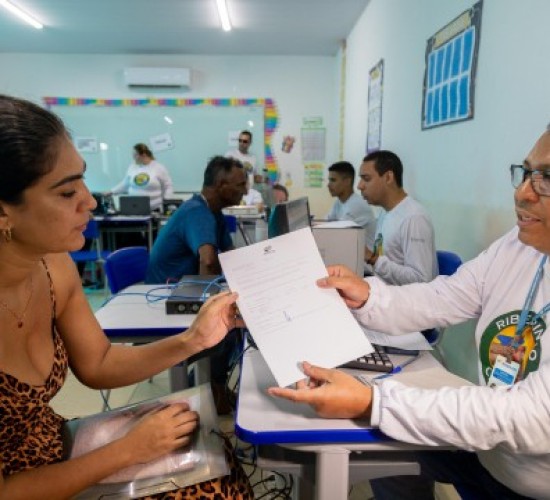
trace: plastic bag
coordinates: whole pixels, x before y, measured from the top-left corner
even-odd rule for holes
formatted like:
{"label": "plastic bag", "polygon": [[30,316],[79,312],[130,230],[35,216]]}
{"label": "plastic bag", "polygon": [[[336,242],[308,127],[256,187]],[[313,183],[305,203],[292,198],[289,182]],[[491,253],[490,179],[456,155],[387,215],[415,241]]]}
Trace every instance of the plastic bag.
{"label": "plastic bag", "polygon": [[115,440],[124,435],[146,413],[171,403],[186,401],[192,409],[200,414],[200,425],[190,445],[145,464],[140,464],[122,469],[76,496],[77,500],[102,499],[132,499],[178,489],[225,475],[230,472],[226,463],[222,440],[212,431],[217,429],[217,415],[209,384],[204,384],[197,387],[174,393],[167,396],[79,419],[68,421],[64,429],[65,451],[66,459],[75,458]]}

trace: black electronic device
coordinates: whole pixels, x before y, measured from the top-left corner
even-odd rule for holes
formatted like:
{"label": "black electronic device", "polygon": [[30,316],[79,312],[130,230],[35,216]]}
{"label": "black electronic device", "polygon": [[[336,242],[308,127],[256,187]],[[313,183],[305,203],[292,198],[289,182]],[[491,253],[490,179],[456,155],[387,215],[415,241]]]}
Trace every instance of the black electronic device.
{"label": "black electronic device", "polygon": [[306,196],[274,205],[271,210],[268,222],[268,237],[270,238],[279,236],[306,227],[310,227],[311,221],[308,199]]}
{"label": "black electronic device", "polygon": [[218,280],[220,276],[210,275],[188,275],[182,277],[178,285],[173,288],[170,295],[166,301],[166,314],[197,314],[203,304],[207,299],[223,290],[227,289],[226,282],[220,283]]}
{"label": "black electronic device", "polygon": [[149,196],[137,196],[130,195],[126,196],[119,196],[119,211],[120,215],[133,216],[140,216],[151,215],[151,200]]}
{"label": "black electronic device", "polygon": [[340,368],[347,368],[383,372],[390,373],[394,367],[392,362],[385,347],[380,345],[372,344],[374,352],[360,357],[354,360],[348,362],[340,366]]}
{"label": "black electronic device", "polygon": [[172,215],[179,207],[184,201],[184,200],[176,198],[172,198],[174,199],[164,199],[163,202],[163,207],[162,209],[163,215],[168,216]]}
{"label": "black electronic device", "polygon": [[108,195],[98,192],[93,192],[92,195],[96,202],[96,207],[93,211],[93,215],[106,215],[111,213],[112,203],[112,196]]}

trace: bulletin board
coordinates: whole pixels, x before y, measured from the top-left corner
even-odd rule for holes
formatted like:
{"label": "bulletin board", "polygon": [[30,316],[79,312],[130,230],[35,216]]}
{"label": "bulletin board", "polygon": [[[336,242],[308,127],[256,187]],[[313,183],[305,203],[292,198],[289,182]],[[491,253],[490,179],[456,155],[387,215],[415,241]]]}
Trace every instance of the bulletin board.
{"label": "bulletin board", "polygon": [[273,100],[260,98],[254,99],[97,99],[54,97],[45,97],[44,101],[47,107],[62,118],[70,132],[77,149],[87,164],[86,181],[90,191],[107,191],[122,180],[132,160],[133,146],[141,142],[149,145],[157,161],[165,165],[171,174],[176,192],[198,192],[202,187],[204,170],[209,158],[215,155],[224,155],[228,150],[236,149],[239,130],[250,130],[254,136],[250,152],[256,156],[258,167],[267,168],[269,176],[276,177],[278,168],[272,150],[272,137],[278,122],[277,112]]}
{"label": "bulletin board", "polygon": [[482,0],[481,0],[440,30],[427,41],[426,56],[426,65],[423,89],[422,122],[422,129],[427,129],[474,118],[474,99],[476,74],[481,28]]}

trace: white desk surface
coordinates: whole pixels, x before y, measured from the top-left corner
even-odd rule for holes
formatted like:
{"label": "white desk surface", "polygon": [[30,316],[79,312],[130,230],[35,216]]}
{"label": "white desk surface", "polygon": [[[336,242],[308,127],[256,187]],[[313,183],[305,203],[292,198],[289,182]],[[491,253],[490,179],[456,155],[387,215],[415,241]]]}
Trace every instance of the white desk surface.
{"label": "white desk surface", "polygon": [[[150,303],[146,298],[145,294],[163,285],[133,285],[123,290],[95,313],[96,318],[107,336],[114,342],[150,342],[180,333],[190,326],[196,315],[168,315],[165,311],[165,299]],[[188,388],[187,362],[181,362],[170,369],[170,382],[172,391]],[[209,360],[205,358],[198,370],[195,379],[197,383],[209,382]],[[170,289],[164,288],[157,291],[156,295],[170,295]]]}
{"label": "white desk surface", "polygon": [[[169,335],[174,330],[182,331],[189,327],[196,315],[165,314],[165,299],[150,303],[146,301],[145,293],[158,288],[163,285],[133,285],[123,290],[109,302],[98,310],[95,315],[101,326],[108,335],[111,330],[141,331],[165,329]],[[154,292],[154,295],[170,295],[170,289],[165,288]]]}
{"label": "white desk surface", "polygon": [[[327,419],[318,417],[310,407],[304,404],[297,404],[268,395],[266,389],[277,384],[259,351],[249,349],[243,357],[236,422],[236,433],[242,440],[255,444],[293,443],[299,444],[346,443],[357,443],[357,446],[346,446],[347,449],[364,449],[368,443],[376,443],[376,449],[394,449],[394,445],[379,431],[371,428],[365,420]],[[469,382],[446,371],[429,352],[424,352],[401,372],[391,377],[409,385],[414,385],[422,387],[461,386]],[[408,447],[403,443],[398,443],[398,448]],[[394,365],[400,364],[400,360],[394,359]],[[408,359],[400,356],[401,360]]]}
{"label": "white desk surface", "polygon": [[151,215],[118,215],[116,214],[110,215],[98,215],[94,216],[94,219],[99,222],[148,222],[152,220],[153,216]]}

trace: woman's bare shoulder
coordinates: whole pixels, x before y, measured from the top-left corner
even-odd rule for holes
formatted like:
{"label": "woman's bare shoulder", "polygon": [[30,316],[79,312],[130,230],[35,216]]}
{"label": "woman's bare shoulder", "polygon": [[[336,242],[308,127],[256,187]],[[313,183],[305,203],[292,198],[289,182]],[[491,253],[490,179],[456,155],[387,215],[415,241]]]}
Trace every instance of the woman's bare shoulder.
{"label": "woman's bare shoulder", "polygon": [[66,303],[69,297],[78,292],[82,293],[81,281],[77,271],[76,266],[68,253],[47,254],[43,259],[52,281],[56,297],[56,301],[61,310]]}

